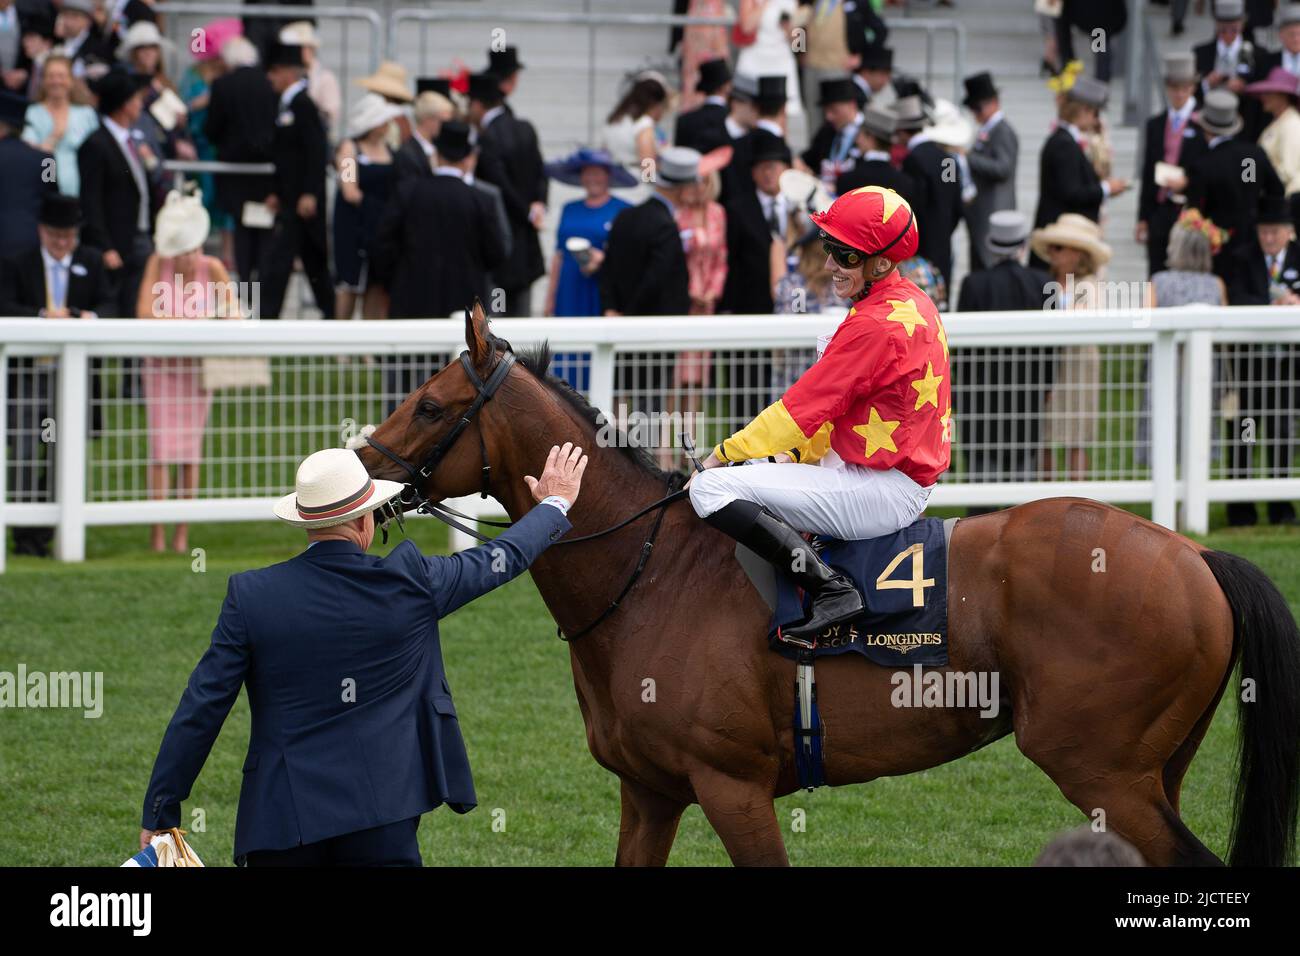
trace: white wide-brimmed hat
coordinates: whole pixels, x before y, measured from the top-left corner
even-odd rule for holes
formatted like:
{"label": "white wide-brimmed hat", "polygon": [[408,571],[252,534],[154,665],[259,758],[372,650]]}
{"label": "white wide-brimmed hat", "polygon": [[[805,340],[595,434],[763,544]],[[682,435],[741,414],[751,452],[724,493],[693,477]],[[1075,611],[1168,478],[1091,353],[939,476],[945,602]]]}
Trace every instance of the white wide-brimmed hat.
{"label": "white wide-brimmed hat", "polygon": [[156,24],[147,20],[139,20],[132,24],[127,30],[117,50],[118,59],[126,60],[134,49],[150,46],[156,46],[162,49],[170,49],[174,46],[170,41],[163,37]]}
{"label": "white wide-brimmed hat", "polygon": [[933,123],[928,132],[930,139],[941,146],[968,149],[973,145],[976,131],[970,120],[965,117],[958,106],[949,100],[936,98],[933,109]]}
{"label": "white wide-brimmed hat", "polygon": [[325,528],[341,524],[379,508],[401,493],[403,485],[398,482],[371,478],[355,451],[345,448],[330,448],[316,452],[304,459],[296,472],[296,491],[281,498],[274,506],[276,516],[287,523],[304,528]]}
{"label": "white wide-brimmed hat", "polygon": [[171,258],[201,248],[207,240],[210,230],[210,217],[203,204],[201,196],[197,194],[187,195],[172,189],[157,217],[154,234],[154,244],[157,254],[163,258]]}
{"label": "white wide-brimmed hat", "polygon": [[1081,250],[1091,257],[1094,269],[1098,269],[1112,258],[1112,248],[1103,241],[1099,224],[1081,214],[1067,213],[1059,217],[1057,221],[1033,232],[1030,241],[1034,253],[1044,260],[1049,259],[1049,247],[1056,245]]}
{"label": "white wide-brimmed hat", "polygon": [[808,173],[794,169],[787,169],[780,174],[779,181],[780,191],[795,208],[811,212],[824,213],[832,205],[833,200],[823,183],[817,178]]}
{"label": "white wide-brimmed hat", "polygon": [[284,26],[280,31],[278,38],[279,42],[284,45],[305,46],[317,49],[321,46],[321,42],[313,24],[309,21],[295,21]]}
{"label": "white wide-brimmed hat", "polygon": [[359,138],[374,130],[387,125],[403,115],[405,111],[378,94],[373,92],[363,94],[354,104],[348,115],[347,134],[348,139]]}

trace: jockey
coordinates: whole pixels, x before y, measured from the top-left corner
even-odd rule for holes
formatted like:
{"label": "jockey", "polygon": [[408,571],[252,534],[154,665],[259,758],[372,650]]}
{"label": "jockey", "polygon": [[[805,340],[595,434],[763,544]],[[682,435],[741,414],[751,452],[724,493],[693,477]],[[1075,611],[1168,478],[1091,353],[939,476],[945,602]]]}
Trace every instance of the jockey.
{"label": "jockey", "polygon": [[[777,567],[814,598],[808,619],[783,631],[785,637],[811,639],[830,626],[854,618],[864,610],[863,598],[851,580],[830,568],[801,537],[801,530],[842,539],[865,539],[893,533],[913,523],[924,510],[934,484],[949,465],[951,404],[947,338],[934,303],[896,268],[918,250],[918,231],[910,205],[893,190],[868,185],[840,196],[825,213],[814,214],[837,295],[854,303],[809,370],[779,399],[745,427],[717,445],[689,484],[689,495],[697,514]],[[748,467],[717,467],[748,463]]]}

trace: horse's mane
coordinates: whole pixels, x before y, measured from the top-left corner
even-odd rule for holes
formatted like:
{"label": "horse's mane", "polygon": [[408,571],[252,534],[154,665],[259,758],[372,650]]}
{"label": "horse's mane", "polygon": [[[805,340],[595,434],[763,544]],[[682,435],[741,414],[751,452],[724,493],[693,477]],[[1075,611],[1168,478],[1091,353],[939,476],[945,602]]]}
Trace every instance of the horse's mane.
{"label": "horse's mane", "polygon": [[[543,340],[540,344],[520,352],[516,352],[517,362],[553,393],[581,415],[597,432],[612,424],[601,411],[591,404],[584,395],[575,389],[566,381],[549,372],[553,354],[548,341]],[[626,441],[625,431],[618,429],[618,450],[647,474],[664,482],[671,482],[675,477],[679,480],[684,476],[681,472],[660,470],[654,457],[644,448]],[[489,334],[490,345],[497,351],[514,351],[506,340]]]}

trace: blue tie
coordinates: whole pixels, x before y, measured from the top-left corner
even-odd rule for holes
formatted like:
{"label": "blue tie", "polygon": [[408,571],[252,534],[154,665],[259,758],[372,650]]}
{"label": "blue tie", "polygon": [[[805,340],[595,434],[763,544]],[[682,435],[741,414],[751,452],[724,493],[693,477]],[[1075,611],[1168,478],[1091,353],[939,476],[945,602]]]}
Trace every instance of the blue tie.
{"label": "blue tie", "polygon": [[53,304],[56,309],[66,307],[66,292],[67,280],[66,267],[60,262],[55,261],[52,267],[52,292]]}

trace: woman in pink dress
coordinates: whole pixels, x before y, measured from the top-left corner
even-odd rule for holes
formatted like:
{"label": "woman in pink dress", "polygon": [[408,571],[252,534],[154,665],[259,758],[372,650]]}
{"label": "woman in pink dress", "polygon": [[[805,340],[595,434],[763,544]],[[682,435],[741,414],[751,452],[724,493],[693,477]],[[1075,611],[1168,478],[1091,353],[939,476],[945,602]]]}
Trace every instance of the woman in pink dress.
{"label": "woman in pink dress", "polygon": [[[682,236],[686,258],[692,315],[713,315],[723,289],[727,273],[726,216],[724,208],[716,201],[720,190],[720,168],[730,162],[733,148],[725,146],[706,154],[700,161],[700,180],[683,191],[683,200],[676,209],[677,225]],[[684,413],[683,427],[689,429],[689,420],[700,411],[703,390],[708,384],[712,357],[709,351],[684,351],[679,354],[676,363],[673,388],[668,397],[669,414]],[[675,467],[671,448],[661,448],[661,464],[666,468]]]}
{"label": "woman in pink dress", "polygon": [[[198,195],[184,196],[173,190],[158,216],[154,236],[155,253],[148,259],[137,297],[137,317],[143,319],[197,319],[242,317],[234,283],[220,260],[201,251],[210,230],[210,219]],[[197,490],[204,432],[213,398],[204,388],[201,359],[181,357],[144,357],[141,372],[147,415],[149,452],[148,483],[151,499],[167,498],[171,465],[177,465],[177,497],[193,498]],[[188,552],[188,525],[180,522],[173,531],[172,550],[181,553]],[[156,553],[165,551],[164,525],[153,525],[151,547]]]}

